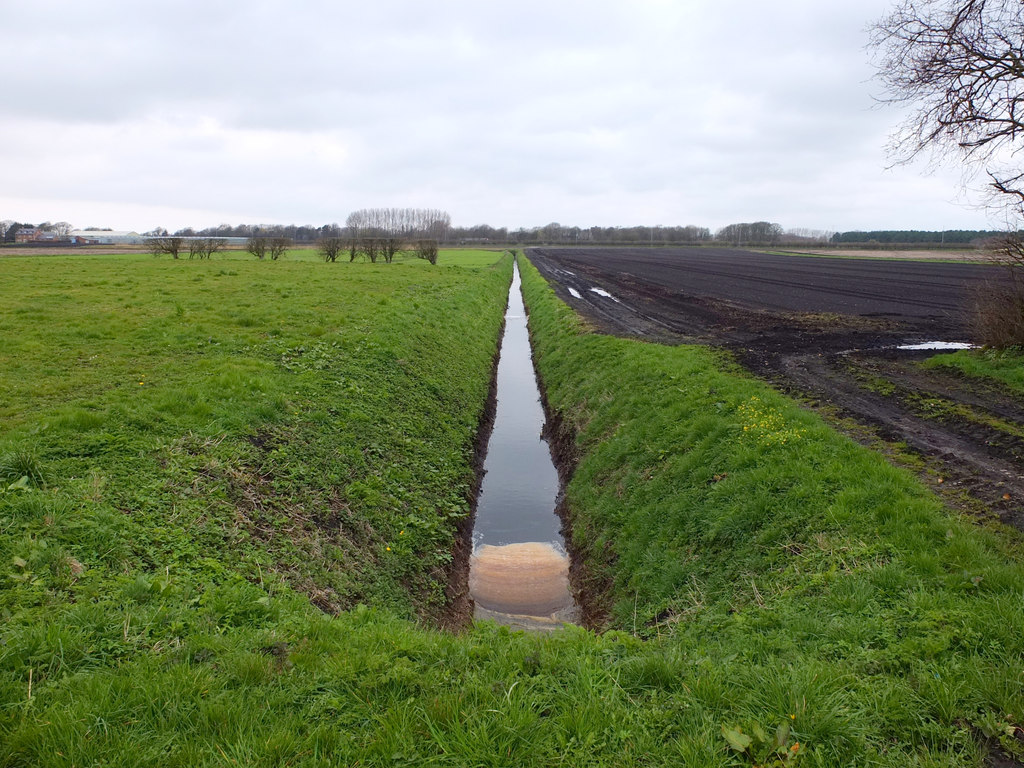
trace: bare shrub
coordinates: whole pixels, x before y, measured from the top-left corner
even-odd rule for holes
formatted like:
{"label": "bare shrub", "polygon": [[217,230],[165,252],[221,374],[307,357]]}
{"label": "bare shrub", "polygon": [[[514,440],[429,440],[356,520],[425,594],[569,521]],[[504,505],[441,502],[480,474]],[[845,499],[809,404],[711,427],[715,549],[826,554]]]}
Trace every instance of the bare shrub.
{"label": "bare shrub", "polygon": [[345,247],[345,240],[340,237],[335,237],[334,236],[321,238],[317,244],[318,251],[326,262],[335,262],[342,251]]}
{"label": "bare shrub", "polygon": [[189,249],[189,259],[210,259],[214,253],[224,250],[226,246],[224,241],[213,238],[193,238],[188,241]]}
{"label": "bare shrub", "polygon": [[371,263],[376,263],[381,253],[382,247],[382,242],[377,238],[372,237],[361,240],[361,251]]}
{"label": "bare shrub", "polygon": [[245,247],[248,252],[260,260],[264,259],[267,253],[268,245],[268,238],[260,236],[255,236],[248,239]]}
{"label": "bare shrub", "polygon": [[163,237],[151,239],[147,241],[147,248],[154,257],[158,257],[162,255],[169,255],[174,259],[178,259],[184,247],[184,238],[180,237]]}
{"label": "bare shrub", "polygon": [[989,280],[973,291],[973,311],[971,325],[976,342],[987,347],[1002,349],[1013,347],[1024,347],[1024,241],[1018,235],[1008,235],[989,244],[989,260],[1005,269],[1003,280]]}
{"label": "bare shrub", "polygon": [[269,240],[267,252],[272,260],[277,260],[284,255],[293,244],[291,239],[287,237],[274,237]]}
{"label": "bare shrub", "polygon": [[436,264],[438,257],[438,244],[436,240],[428,239],[422,239],[415,242],[414,251],[416,257],[422,259],[426,260],[431,264]]}
{"label": "bare shrub", "polygon": [[392,263],[395,255],[401,251],[403,242],[400,236],[389,235],[389,236],[380,238],[380,252],[383,256],[386,263]]}

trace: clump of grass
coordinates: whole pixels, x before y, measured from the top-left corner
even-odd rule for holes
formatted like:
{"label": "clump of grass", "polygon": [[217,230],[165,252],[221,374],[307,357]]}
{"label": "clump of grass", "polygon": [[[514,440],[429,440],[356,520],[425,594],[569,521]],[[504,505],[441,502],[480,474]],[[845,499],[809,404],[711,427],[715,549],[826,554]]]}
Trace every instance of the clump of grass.
{"label": "clump of grass", "polygon": [[4,450],[0,455],[0,483],[15,483],[23,480],[26,484],[37,487],[45,486],[45,479],[42,464],[35,449],[23,446]]}

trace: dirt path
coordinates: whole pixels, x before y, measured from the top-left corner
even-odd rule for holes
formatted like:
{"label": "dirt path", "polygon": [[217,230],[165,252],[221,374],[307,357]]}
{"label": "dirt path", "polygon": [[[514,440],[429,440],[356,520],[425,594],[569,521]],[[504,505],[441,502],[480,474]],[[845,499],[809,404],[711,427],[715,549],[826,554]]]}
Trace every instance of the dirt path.
{"label": "dirt path", "polygon": [[921,367],[919,362],[935,353],[897,350],[894,346],[930,340],[959,341],[968,339],[967,310],[971,289],[987,279],[1000,279],[1001,271],[983,265],[853,261],[759,254],[725,249],[618,250],[534,249],[527,254],[564,300],[605,332],[671,343],[701,343],[727,348],[750,371],[803,400],[853,437],[883,450],[893,460],[913,468],[955,507],[982,517],[994,515],[1024,531],[1024,405],[999,388],[948,371]]}

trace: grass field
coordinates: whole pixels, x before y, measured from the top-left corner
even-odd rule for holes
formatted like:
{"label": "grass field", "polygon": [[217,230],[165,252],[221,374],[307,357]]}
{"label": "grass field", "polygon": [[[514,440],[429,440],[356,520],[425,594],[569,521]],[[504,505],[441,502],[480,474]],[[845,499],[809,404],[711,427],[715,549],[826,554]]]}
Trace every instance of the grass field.
{"label": "grass field", "polygon": [[550,637],[526,636],[484,623],[456,636],[428,628],[442,602],[441,582],[472,478],[472,438],[485,398],[511,267],[497,254],[442,255],[441,264],[350,265],[303,262],[14,259],[0,261],[0,617],[0,766],[665,765],[720,766],[977,765],[989,740],[1013,753],[1024,721],[1024,610],[1019,537],[953,520],[926,489],[705,349],[663,347],[588,334],[527,264],[523,272],[539,363],[552,404],[579,429],[580,465],[568,493],[576,547],[611,630],[599,635],[574,628]]}

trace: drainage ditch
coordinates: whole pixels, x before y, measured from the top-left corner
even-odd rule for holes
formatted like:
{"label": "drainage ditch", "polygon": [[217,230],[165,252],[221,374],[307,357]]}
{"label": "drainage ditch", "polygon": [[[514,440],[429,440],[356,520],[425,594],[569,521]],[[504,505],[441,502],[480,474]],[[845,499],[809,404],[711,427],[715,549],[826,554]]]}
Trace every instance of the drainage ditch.
{"label": "drainage ditch", "polygon": [[497,370],[497,402],[494,423],[487,448],[480,494],[477,500],[469,578],[469,591],[474,604],[474,616],[525,630],[547,631],[578,621],[579,615],[569,584],[569,559],[560,530],[561,522],[555,512],[560,492],[559,476],[552,459],[552,452],[544,435],[545,415],[535,374],[517,263],[511,285]]}

